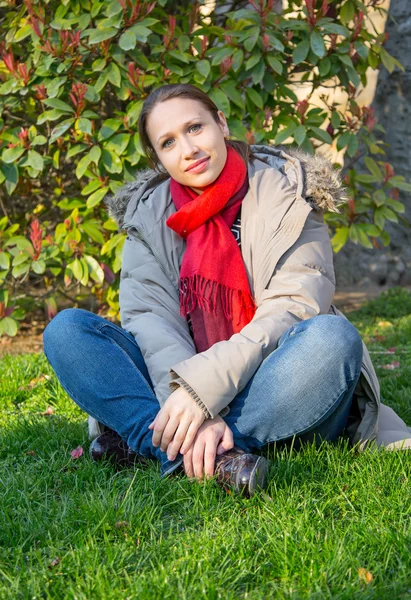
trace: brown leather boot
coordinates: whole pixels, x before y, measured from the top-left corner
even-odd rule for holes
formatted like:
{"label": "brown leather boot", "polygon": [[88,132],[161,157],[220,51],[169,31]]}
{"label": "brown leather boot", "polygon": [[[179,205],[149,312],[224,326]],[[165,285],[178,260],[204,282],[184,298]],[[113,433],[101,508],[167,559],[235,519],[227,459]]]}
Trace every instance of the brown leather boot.
{"label": "brown leather boot", "polygon": [[269,465],[269,461],[263,457],[249,453],[246,453],[235,445],[233,449],[221,455],[216,457],[215,466],[215,475],[217,475],[217,481],[225,488],[231,488],[247,497],[251,497],[258,488],[262,489],[265,484],[265,480]]}
{"label": "brown leather boot", "polygon": [[104,459],[109,460],[118,467],[132,466],[138,464],[147,464],[146,460],[133,451],[121,437],[118,433],[113,430],[109,429],[93,440],[89,449],[92,460],[97,461]]}

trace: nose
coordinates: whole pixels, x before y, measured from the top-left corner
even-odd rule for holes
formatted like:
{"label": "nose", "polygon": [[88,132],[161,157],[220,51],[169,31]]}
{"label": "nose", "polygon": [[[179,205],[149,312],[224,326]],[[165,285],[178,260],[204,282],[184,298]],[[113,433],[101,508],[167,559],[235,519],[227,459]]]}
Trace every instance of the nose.
{"label": "nose", "polygon": [[190,159],[199,152],[199,149],[197,145],[192,142],[193,141],[188,138],[183,138],[181,142],[182,154],[183,158],[186,159]]}

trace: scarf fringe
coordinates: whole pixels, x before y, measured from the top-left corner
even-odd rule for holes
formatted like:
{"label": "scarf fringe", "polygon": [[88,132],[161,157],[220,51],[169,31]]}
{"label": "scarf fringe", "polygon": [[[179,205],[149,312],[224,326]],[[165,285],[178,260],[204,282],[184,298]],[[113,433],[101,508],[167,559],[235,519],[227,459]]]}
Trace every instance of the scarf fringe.
{"label": "scarf fringe", "polygon": [[187,277],[180,280],[180,314],[185,317],[190,313],[198,306],[203,311],[218,316],[217,312],[220,301],[224,316],[228,321],[233,321],[233,306],[236,295],[240,306],[239,320],[237,326],[240,322],[244,311],[247,323],[253,318],[256,308],[254,301],[251,294],[238,289],[228,287],[215,281],[208,280],[195,273],[192,277]]}

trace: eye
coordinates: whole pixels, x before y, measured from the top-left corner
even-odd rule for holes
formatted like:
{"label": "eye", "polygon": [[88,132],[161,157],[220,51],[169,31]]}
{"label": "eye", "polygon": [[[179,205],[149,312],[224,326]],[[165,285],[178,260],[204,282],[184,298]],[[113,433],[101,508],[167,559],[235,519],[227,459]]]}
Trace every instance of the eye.
{"label": "eye", "polygon": [[168,142],[172,140],[172,138],[168,138],[170,139],[165,140],[162,145],[162,148],[164,148],[168,147]]}
{"label": "eye", "polygon": [[190,129],[191,130],[196,127],[200,128],[203,126],[200,124],[195,124],[191,126]]}

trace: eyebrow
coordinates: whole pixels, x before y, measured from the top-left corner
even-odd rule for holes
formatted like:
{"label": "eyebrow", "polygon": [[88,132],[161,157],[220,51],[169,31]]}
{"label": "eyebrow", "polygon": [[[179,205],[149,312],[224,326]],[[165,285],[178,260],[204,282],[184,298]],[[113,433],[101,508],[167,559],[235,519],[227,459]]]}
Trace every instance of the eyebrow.
{"label": "eyebrow", "polygon": [[[182,127],[185,128],[192,124],[193,123],[198,121],[201,120],[201,117],[195,117],[184,123]],[[166,137],[168,137],[172,135],[172,133],[168,132],[163,134],[157,139],[157,144],[159,144],[162,139]]]}

